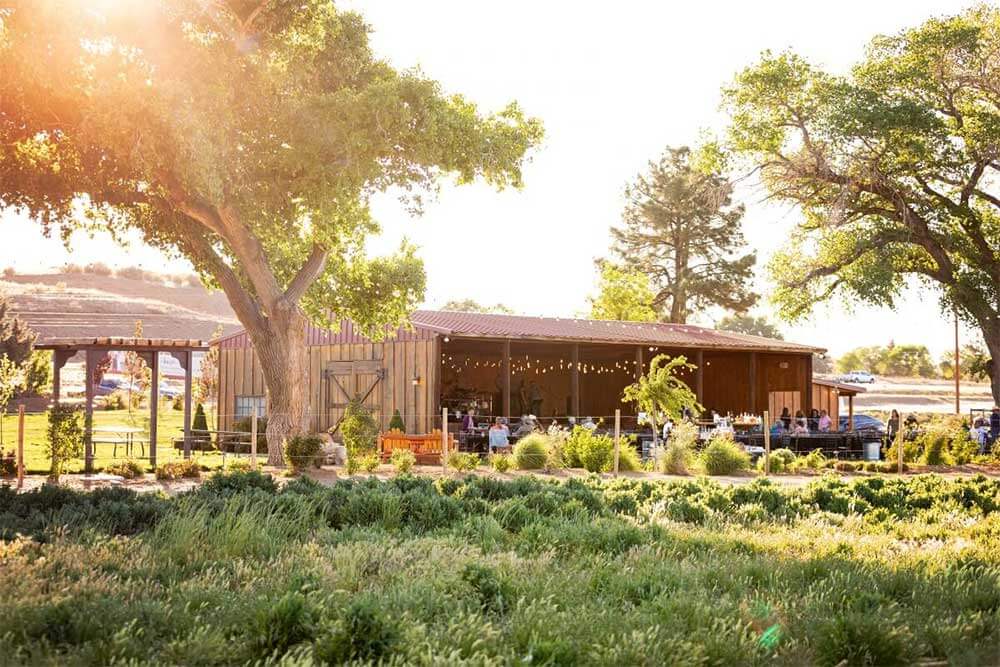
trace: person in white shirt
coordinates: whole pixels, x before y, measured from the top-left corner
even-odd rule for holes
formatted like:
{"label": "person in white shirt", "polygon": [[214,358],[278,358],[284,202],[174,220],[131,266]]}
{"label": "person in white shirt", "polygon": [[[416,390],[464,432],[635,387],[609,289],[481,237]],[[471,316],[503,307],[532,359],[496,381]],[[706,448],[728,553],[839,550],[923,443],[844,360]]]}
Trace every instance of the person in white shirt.
{"label": "person in white shirt", "polygon": [[665,422],[663,426],[662,433],[662,438],[665,442],[668,440],[673,427],[673,420],[668,418]]}

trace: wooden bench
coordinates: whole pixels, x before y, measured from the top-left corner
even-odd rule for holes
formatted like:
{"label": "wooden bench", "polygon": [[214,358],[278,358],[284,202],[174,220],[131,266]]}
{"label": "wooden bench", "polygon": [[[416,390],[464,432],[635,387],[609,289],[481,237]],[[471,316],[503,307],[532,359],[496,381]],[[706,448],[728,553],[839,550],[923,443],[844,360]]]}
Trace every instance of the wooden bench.
{"label": "wooden bench", "polygon": [[[435,430],[428,434],[417,434],[409,435],[397,430],[392,430],[379,435],[379,451],[383,461],[388,461],[393,451],[397,449],[403,449],[411,451],[415,455],[418,465],[433,465],[441,463],[442,449],[442,434],[441,430]],[[456,451],[454,434],[448,434],[448,446],[449,452]]]}

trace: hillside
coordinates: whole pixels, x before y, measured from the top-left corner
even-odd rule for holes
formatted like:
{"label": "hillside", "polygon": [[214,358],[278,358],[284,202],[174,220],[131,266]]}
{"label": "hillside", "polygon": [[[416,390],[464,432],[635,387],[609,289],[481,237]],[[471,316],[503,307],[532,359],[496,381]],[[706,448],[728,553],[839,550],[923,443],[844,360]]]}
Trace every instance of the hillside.
{"label": "hillside", "polygon": [[222,292],[211,292],[200,285],[171,286],[151,280],[89,273],[48,273],[43,274],[5,275],[0,282],[0,289],[12,302],[14,311],[36,331],[42,341],[69,338],[106,336],[125,337],[133,335],[136,320],[143,320],[144,336],[154,338],[188,338],[209,340],[218,325],[222,325],[224,334],[234,331],[240,327]]}

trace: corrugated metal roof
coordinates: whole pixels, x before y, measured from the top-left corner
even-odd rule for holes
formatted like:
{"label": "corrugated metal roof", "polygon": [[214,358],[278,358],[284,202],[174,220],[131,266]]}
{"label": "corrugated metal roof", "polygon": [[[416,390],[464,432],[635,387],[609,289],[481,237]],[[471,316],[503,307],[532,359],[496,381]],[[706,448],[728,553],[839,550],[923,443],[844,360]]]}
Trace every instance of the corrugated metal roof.
{"label": "corrugated metal roof", "polygon": [[[636,344],[686,348],[727,349],[806,353],[826,351],[818,347],[684,324],[629,322],[439,311],[419,310],[410,317],[414,331],[401,329],[395,333],[403,340],[425,339],[441,334],[459,337],[501,338],[623,344]],[[330,332],[311,326],[306,338],[310,345],[372,342],[354,330],[350,322],[344,321],[339,332]],[[216,341],[225,348],[249,346],[249,339],[243,331]]]}

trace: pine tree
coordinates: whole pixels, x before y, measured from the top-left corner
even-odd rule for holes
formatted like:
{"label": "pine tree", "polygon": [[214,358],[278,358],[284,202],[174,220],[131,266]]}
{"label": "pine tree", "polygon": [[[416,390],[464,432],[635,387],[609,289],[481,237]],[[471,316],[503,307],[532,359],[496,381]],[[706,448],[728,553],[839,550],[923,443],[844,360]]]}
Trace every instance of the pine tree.
{"label": "pine tree", "polygon": [[754,252],[745,252],[746,246],[741,227],[744,206],[731,204],[732,187],[717,168],[696,167],[696,155],[686,147],[667,149],[658,163],[650,163],[648,173],[639,176],[636,182],[627,188],[623,228],[612,228],[616,252],[625,268],[637,271],[648,276],[655,292],[654,305],[668,322],[685,323],[692,312],[716,305],[736,312],[745,311],[756,302],[758,296],[751,291],[752,271],[757,258]]}

